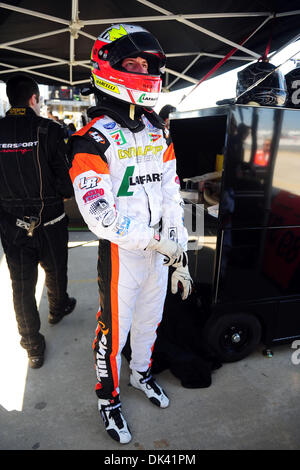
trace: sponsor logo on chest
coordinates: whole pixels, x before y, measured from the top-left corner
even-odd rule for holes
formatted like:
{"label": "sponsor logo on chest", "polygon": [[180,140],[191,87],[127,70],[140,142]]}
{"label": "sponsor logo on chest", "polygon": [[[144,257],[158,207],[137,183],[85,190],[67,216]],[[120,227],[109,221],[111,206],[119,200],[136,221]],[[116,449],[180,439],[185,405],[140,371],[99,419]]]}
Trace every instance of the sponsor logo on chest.
{"label": "sponsor logo on chest", "polygon": [[163,146],[161,145],[156,146],[150,145],[145,145],[147,146],[130,147],[127,149],[119,149],[118,152],[119,159],[129,158],[136,157],[146,157],[146,158],[154,155],[155,157],[161,150],[162,152]]}
{"label": "sponsor logo on chest", "polygon": [[134,189],[135,186],[144,185],[148,183],[158,183],[162,181],[162,173],[150,173],[143,175],[139,175],[133,176],[135,168],[134,166],[127,166],[125,173],[118,191],[117,197],[131,196],[135,193],[133,191],[129,191],[129,189]]}
{"label": "sponsor logo on chest", "polygon": [[115,142],[118,146],[126,144],[127,142],[125,138],[124,133],[123,134],[122,130],[117,130],[115,131],[110,133],[110,135]]}
{"label": "sponsor logo on chest", "polygon": [[129,178],[129,186],[133,186],[141,184],[143,185],[144,184],[153,182],[157,182],[161,181],[162,177],[162,172],[161,174],[157,173],[151,173],[153,174],[148,174],[140,176],[130,177]]}

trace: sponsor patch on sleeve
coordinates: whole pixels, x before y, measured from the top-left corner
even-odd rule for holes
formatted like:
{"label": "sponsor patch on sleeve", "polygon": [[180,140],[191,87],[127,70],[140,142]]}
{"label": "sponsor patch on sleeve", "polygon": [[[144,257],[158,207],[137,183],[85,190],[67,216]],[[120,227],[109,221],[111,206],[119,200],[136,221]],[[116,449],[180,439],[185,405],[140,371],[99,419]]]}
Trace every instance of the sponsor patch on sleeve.
{"label": "sponsor patch on sleeve", "polygon": [[79,186],[80,189],[91,189],[97,187],[99,182],[101,181],[101,178],[98,176],[91,176],[89,177],[84,177],[80,179]]}
{"label": "sponsor patch on sleeve", "polygon": [[104,190],[101,188],[97,188],[91,190],[86,193],[85,194],[82,198],[83,199],[85,204],[87,204],[91,202],[97,198],[104,195]]}
{"label": "sponsor patch on sleeve", "polygon": [[117,235],[121,236],[125,236],[128,232],[129,227],[131,222],[129,218],[125,216],[119,216],[115,226],[113,229],[116,233]]}
{"label": "sponsor patch on sleeve", "polygon": [[85,134],[85,138],[90,142],[96,145],[98,152],[103,159],[104,158],[104,154],[107,149],[110,145],[110,143],[104,134],[102,134],[99,130],[94,127],[91,127]]}
{"label": "sponsor patch on sleeve", "polygon": [[98,221],[102,221],[102,225],[105,227],[110,227],[108,226],[112,225],[116,218],[116,212],[115,207],[111,207],[108,201],[104,198],[97,198],[91,205],[89,211]]}
{"label": "sponsor patch on sleeve", "polygon": [[92,138],[98,143],[105,144],[106,142],[106,140],[104,136],[97,130],[93,128],[90,128],[92,129],[88,131],[88,135]]}

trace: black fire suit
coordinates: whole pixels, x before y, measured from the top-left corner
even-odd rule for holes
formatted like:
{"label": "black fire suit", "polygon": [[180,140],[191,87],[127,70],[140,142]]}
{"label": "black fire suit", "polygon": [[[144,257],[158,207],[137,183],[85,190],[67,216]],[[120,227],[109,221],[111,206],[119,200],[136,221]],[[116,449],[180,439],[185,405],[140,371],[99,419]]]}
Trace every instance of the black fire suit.
{"label": "black fire suit", "polygon": [[[73,188],[68,173],[68,163],[66,158],[63,131],[60,125],[48,119],[40,117],[30,108],[11,108],[4,118],[0,120],[0,231],[2,244],[6,257],[12,282],[14,306],[22,345],[28,352],[37,351],[44,346],[44,337],[39,333],[40,319],[35,298],[38,262],[45,269],[46,283],[50,313],[54,315],[62,312],[69,300],[67,292],[67,245],[68,241],[67,218],[64,214],[63,198],[70,198],[73,194]],[[34,220],[36,225],[31,237],[29,226]]]}

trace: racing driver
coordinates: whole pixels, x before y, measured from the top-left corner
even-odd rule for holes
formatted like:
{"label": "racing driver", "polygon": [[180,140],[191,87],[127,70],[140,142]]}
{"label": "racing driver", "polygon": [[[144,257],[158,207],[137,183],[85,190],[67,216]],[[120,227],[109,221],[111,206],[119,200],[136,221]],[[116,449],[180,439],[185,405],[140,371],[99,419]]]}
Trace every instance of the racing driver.
{"label": "racing driver", "polygon": [[90,230],[99,237],[98,278],[100,304],[97,319],[96,337],[93,344],[97,380],[96,389],[99,410],[109,436],[122,444],[131,441],[130,431],[122,414],[119,393],[119,378],[121,362],[121,353],[130,330],[132,357],[129,365],[131,369],[130,384],[143,392],[152,403],[164,409],[169,405],[169,398],[151,375],[151,356],[156,337],[156,331],[162,317],[168,278],[168,265],[175,268],[172,278],[172,292],[176,293],[180,282],[182,299],[186,299],[191,290],[191,279],[188,268],[187,249],[187,232],[183,224],[183,204],[180,196],[175,157],[172,145],[168,147],[164,137],[164,122],[153,110],[161,89],[161,75],[165,62],[165,56],[159,42],[141,26],[118,24],[107,28],[97,39],[91,52],[91,84],[83,93],[94,93],[96,106],[89,109],[90,122],[71,137],[69,144],[72,163],[70,174],[73,183],[77,205]]}

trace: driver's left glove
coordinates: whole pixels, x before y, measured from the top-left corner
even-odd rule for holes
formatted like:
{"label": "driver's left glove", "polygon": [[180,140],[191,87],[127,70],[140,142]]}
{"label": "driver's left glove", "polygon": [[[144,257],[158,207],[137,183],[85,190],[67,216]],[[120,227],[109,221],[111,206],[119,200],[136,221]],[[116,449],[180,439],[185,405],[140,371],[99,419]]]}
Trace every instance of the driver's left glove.
{"label": "driver's left glove", "polygon": [[189,272],[188,266],[187,257],[186,253],[184,253],[185,257],[184,258],[184,262],[177,267],[171,277],[171,290],[174,295],[178,292],[179,282],[182,286],[181,293],[182,300],[185,300],[190,294],[192,290],[192,279]]}

